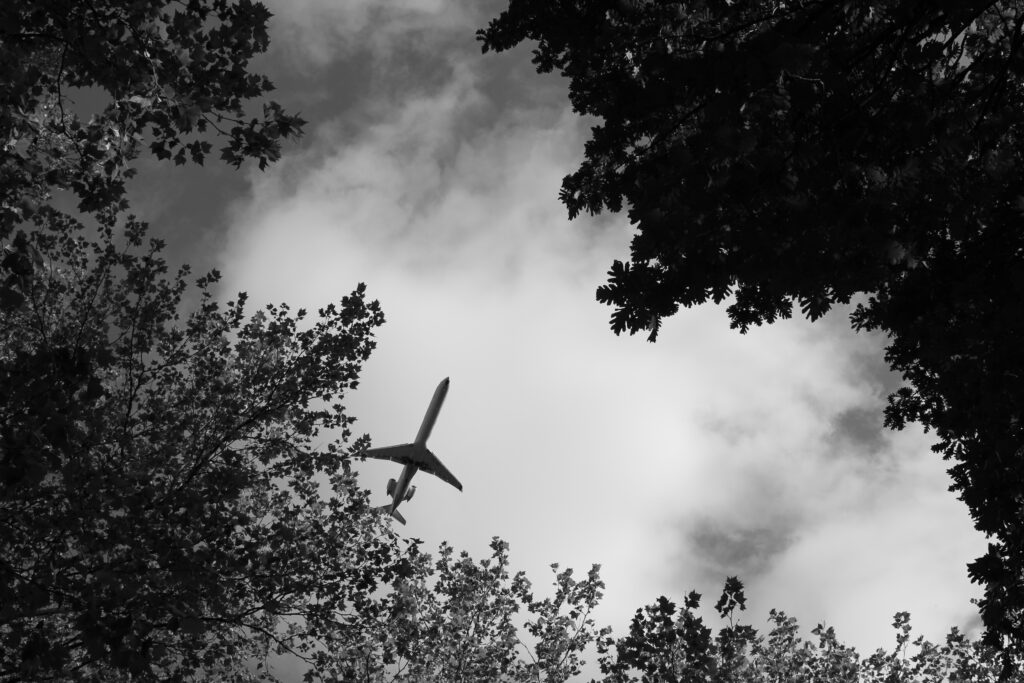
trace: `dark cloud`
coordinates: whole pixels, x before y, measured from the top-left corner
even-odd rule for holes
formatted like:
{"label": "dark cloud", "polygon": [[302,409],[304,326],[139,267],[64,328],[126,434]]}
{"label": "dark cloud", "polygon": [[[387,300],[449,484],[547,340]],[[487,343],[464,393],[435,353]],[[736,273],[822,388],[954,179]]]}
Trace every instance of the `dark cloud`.
{"label": "dark cloud", "polygon": [[[406,28],[412,33],[430,35],[430,39],[402,39],[406,34],[398,32],[384,64],[369,46],[369,36],[361,34],[332,36],[332,42],[344,42],[343,46],[328,45],[328,60],[320,64],[289,57],[292,53],[306,49],[300,40],[308,35],[289,26],[284,15],[270,20],[271,43],[269,52],[252,60],[251,71],[268,76],[277,88],[268,97],[307,121],[304,137],[285,141],[282,151],[286,158],[266,172],[281,173],[289,158],[303,156],[303,165],[314,163],[319,156],[333,154],[335,145],[318,133],[325,123],[349,123],[343,132],[354,137],[359,129],[369,124],[373,113],[363,111],[365,102],[385,91],[396,102],[413,93],[439,90],[451,79],[453,54],[483,62],[471,31],[440,25],[432,33],[414,25]],[[136,165],[139,171],[128,187],[133,212],[150,224],[151,235],[165,240],[167,260],[174,265],[188,262],[196,273],[226,266],[221,262],[233,205],[248,198],[252,191],[255,165],[252,161],[236,170],[218,160],[222,140],[210,135],[213,149],[204,167],[190,163],[179,167],[145,153]],[[300,7],[290,7],[290,15],[307,13],[316,20],[320,11],[327,18],[346,11],[329,3],[308,2]],[[74,98],[80,110],[95,109],[102,103],[93,92],[77,91]],[[251,115],[259,116],[261,101],[248,104]],[[310,20],[311,30],[324,26],[322,21]],[[493,2],[488,10],[496,12],[501,3]],[[404,10],[416,16],[415,9]]]}
{"label": "dark cloud", "polygon": [[139,161],[140,172],[128,187],[132,211],[150,224],[150,234],[166,241],[165,254],[170,264],[190,263],[194,273],[202,273],[216,267],[221,267],[220,258],[229,225],[229,211],[231,203],[245,196],[249,188],[249,182],[245,172],[228,167],[215,160],[203,167],[194,165],[176,166],[170,162],[146,158]]}
{"label": "dark cloud", "polygon": [[856,308],[855,302],[845,306],[838,306],[816,324],[827,330],[829,335],[840,336],[849,336],[848,353],[851,373],[855,376],[867,381],[878,397],[885,397],[901,386],[901,377],[890,369],[884,358],[884,350],[887,343],[886,335],[878,331],[862,331],[851,334],[850,315]]}
{"label": "dark cloud", "polygon": [[865,406],[858,406],[843,411],[836,416],[832,422],[832,431],[826,442],[836,450],[846,453],[853,453],[859,456],[880,454],[886,444],[887,436],[883,423],[883,401],[877,401]]}
{"label": "dark cloud", "polygon": [[878,331],[850,333],[849,315],[855,310],[855,304],[839,307],[819,323],[826,330],[828,335],[847,340],[843,343],[845,374],[855,383],[863,386],[866,390],[860,403],[840,411],[830,419],[830,431],[824,440],[830,452],[860,457],[877,456],[883,453],[890,433],[884,426],[884,409],[887,404],[887,397],[903,385],[899,374],[890,369],[884,355],[887,342],[886,335]]}
{"label": "dark cloud", "polygon": [[884,346],[886,342],[884,334],[874,332],[870,333],[863,332],[857,333],[869,338],[873,343],[864,345],[854,350],[851,356],[853,363],[854,370],[859,376],[867,379],[877,396],[884,398],[898,389],[903,383],[899,374],[890,369],[884,358]]}
{"label": "dark cloud", "polygon": [[686,536],[684,546],[693,557],[705,578],[712,582],[720,581],[727,576],[738,576],[745,580],[750,580],[769,571],[773,561],[789,549],[796,540],[795,525],[779,519],[751,519],[739,522],[706,517],[694,521],[685,532]]}

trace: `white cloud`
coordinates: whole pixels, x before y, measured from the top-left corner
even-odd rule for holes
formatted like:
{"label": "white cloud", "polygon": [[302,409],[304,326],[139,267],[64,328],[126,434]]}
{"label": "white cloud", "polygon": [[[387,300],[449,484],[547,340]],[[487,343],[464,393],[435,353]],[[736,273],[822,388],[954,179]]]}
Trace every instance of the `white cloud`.
{"label": "white cloud", "polygon": [[[612,335],[606,326],[609,310],[595,303],[592,296],[612,259],[627,254],[628,232],[621,218],[567,222],[555,195],[561,178],[580,158],[585,130],[558,100],[513,107],[490,98],[475,65],[452,58],[450,77],[439,86],[400,96],[384,87],[346,119],[322,124],[311,149],[254,178],[251,197],[237,205],[223,269],[228,290],[247,289],[255,302],[281,300],[315,309],[366,280],[371,296],[380,297],[389,320],[349,407],[380,445],[411,439],[436,381],[449,374],[453,385],[431,446],[465,484],[463,495],[424,475],[416,480],[422,491],[408,504],[409,534],[435,544],[445,538],[479,556],[496,533],[512,543],[513,562],[544,584],[551,561],[586,570],[592,562],[602,562],[608,587],[602,617],[624,634],[632,611],[663,593],[678,598],[692,587],[706,593],[709,609],[726,574],[746,571],[756,626],[771,607],[837,624],[862,649],[888,641],[887,623],[895,610],[911,607],[943,630],[963,614],[970,595],[962,565],[982,549],[961,505],[946,492],[942,463],[927,451],[927,440],[911,432],[880,440],[868,448],[854,427],[838,425],[838,416],[882,407],[878,374],[862,360],[879,352],[879,340],[853,336],[844,326],[786,322],[742,336],[730,329],[720,308],[687,310],[668,321],[658,345]],[[371,30],[369,2],[342,9],[306,2],[318,12],[339,12],[341,24],[324,32],[384,43],[420,20],[458,25],[465,12],[441,3],[395,3]],[[366,463],[365,482],[379,492],[394,468],[388,463]]]}
{"label": "white cloud", "polygon": [[[785,612],[800,616],[807,626],[823,621],[835,626],[841,639],[862,644],[862,651],[895,644],[890,619],[896,611],[910,611],[915,629],[934,642],[941,639],[951,626],[970,627],[977,612],[968,602],[968,597],[981,595],[979,590],[967,589],[965,563],[984,551],[983,540],[972,529],[964,505],[947,492],[948,478],[938,457],[925,451],[930,440],[918,432],[895,440],[904,462],[886,479],[876,476],[850,478],[839,483],[836,502],[819,500],[815,515],[803,527],[800,539],[751,587],[759,606],[765,606],[764,595],[778,595],[786,597]],[[950,591],[955,587],[958,599],[951,599]]]}
{"label": "white cloud", "polygon": [[414,49],[442,39],[450,39],[453,34],[464,33],[468,41],[472,41],[481,9],[470,2],[449,0],[389,0],[382,2],[371,0],[264,0],[273,14],[274,44],[285,48],[293,59],[315,67],[322,67],[340,58],[348,57],[359,50],[369,50],[379,57],[401,50]]}

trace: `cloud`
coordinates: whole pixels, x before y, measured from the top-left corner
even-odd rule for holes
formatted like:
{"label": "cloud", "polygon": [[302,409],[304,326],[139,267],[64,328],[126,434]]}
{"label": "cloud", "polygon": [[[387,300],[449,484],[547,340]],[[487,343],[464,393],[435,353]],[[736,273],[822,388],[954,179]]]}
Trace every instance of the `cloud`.
{"label": "cloud", "polygon": [[484,7],[466,0],[390,0],[383,2],[368,0],[265,0],[273,15],[274,43],[282,47],[293,60],[315,68],[322,68],[341,58],[349,58],[361,51],[368,51],[379,58],[422,50],[428,46],[438,47],[459,35],[471,43]]}
{"label": "cloud", "polygon": [[[810,336],[799,345],[806,357],[832,365],[819,367],[818,382],[802,386],[779,381],[778,398],[788,396],[793,405],[774,411],[747,398],[725,407],[726,417],[705,427],[707,460],[697,480],[713,492],[694,497],[692,505],[676,507],[675,595],[694,588],[716,596],[726,576],[738,575],[747,583],[751,606],[748,618],[756,622],[773,607],[798,617],[806,628],[822,621],[837,626],[840,637],[867,653],[891,640],[888,621],[897,610],[910,610],[918,630],[934,641],[954,625],[970,629],[973,609],[967,600],[981,592],[967,583],[965,564],[984,550],[984,538],[972,529],[965,507],[948,493],[949,479],[943,462],[929,450],[931,439],[915,427],[896,433],[881,430],[882,393],[877,380],[859,373],[861,345],[874,342],[878,354],[881,340],[854,336],[848,331],[820,330],[824,337]],[[806,327],[794,321],[784,326]]]}
{"label": "cloud", "polygon": [[[510,96],[530,87],[528,79],[468,58],[464,47],[418,64],[393,43],[437,25],[453,36],[469,16],[466,4],[305,3],[278,6],[312,55],[326,62],[337,58],[342,37],[382,62],[367,69],[388,78],[384,62],[403,66],[357,103],[310,132],[310,145],[251,181],[251,194],[234,205],[223,261],[226,290],[247,289],[255,303],[282,300],[314,310],[365,280],[389,317],[349,408],[379,445],[410,440],[436,382],[451,375],[453,385],[430,445],[466,486],[463,494],[422,476],[405,531],[431,544],[445,539],[480,556],[495,533],[511,541],[513,562],[544,583],[551,561],[583,569],[602,562],[608,590],[601,615],[622,634],[633,611],[664,593],[678,598],[691,589],[714,593],[728,574],[744,577],[758,619],[777,606],[806,619],[826,618],[845,627],[859,646],[880,644],[893,610],[914,606],[945,628],[971,595],[962,566],[980,544],[961,505],[945,492],[944,473],[920,433],[885,434],[878,429],[883,400],[893,381],[878,359],[883,339],[851,333],[840,310],[818,325],[792,320],[739,336],[718,307],[685,310],[667,322],[658,345],[609,333],[608,310],[592,298],[612,259],[628,255],[629,228],[621,217],[583,218],[569,224],[556,196],[561,177],[580,160],[587,126],[568,111],[563,96]],[[366,463],[360,472],[377,494],[394,471],[389,463]],[[445,68],[408,86],[428,64]]]}
{"label": "cloud", "polygon": [[704,574],[715,579],[721,579],[729,575],[736,575],[744,577],[759,577],[793,545],[795,532],[801,525],[781,514],[776,513],[744,524],[724,518],[720,515],[697,517],[691,522],[688,532],[688,547],[698,559]]}
{"label": "cloud", "polygon": [[884,447],[886,440],[882,429],[884,421],[880,402],[875,401],[869,405],[852,407],[839,412],[832,421],[833,429],[829,440],[839,449],[855,452],[859,454],[876,454]]}
{"label": "cloud", "polygon": [[[965,563],[985,548],[982,537],[973,530],[963,505],[947,492],[948,478],[939,459],[924,448],[929,440],[921,432],[900,435],[889,447],[903,456],[899,466],[885,476],[850,478],[839,489],[839,504],[821,505],[802,530],[800,539],[771,568],[752,582],[751,593],[757,596],[754,606],[766,610],[764,595],[786,595],[786,612],[799,616],[805,625],[822,622],[836,626],[840,638],[859,644],[862,651],[893,644],[892,632],[887,625],[894,612],[910,610],[916,628],[934,643],[954,624],[964,630],[978,627],[967,598],[980,595],[978,587],[967,588]],[[951,601],[950,590],[954,585],[962,598]]]}
{"label": "cloud", "polygon": [[[260,255],[291,263],[302,260],[310,242],[332,249],[338,260],[358,252],[357,263],[349,264],[352,272],[379,275],[382,270],[402,278],[413,275],[438,281],[446,278],[450,267],[467,269],[487,287],[505,287],[509,280],[535,276],[538,268],[546,275],[572,279],[593,265],[589,259],[564,258],[568,253],[587,255],[608,231],[595,221],[591,235],[568,229],[555,195],[562,172],[583,147],[579,127],[567,110],[557,107],[529,111],[501,110],[479,90],[475,72],[457,64],[444,88],[428,94],[406,97],[400,104],[383,98],[367,102],[354,117],[362,126],[348,121],[322,125],[309,152],[283,160],[272,172],[253,176],[253,200],[237,206],[234,223],[243,231],[287,221],[298,227],[267,237],[282,243],[270,251],[265,244],[240,244],[245,262]],[[613,240],[624,240],[621,227]]]}

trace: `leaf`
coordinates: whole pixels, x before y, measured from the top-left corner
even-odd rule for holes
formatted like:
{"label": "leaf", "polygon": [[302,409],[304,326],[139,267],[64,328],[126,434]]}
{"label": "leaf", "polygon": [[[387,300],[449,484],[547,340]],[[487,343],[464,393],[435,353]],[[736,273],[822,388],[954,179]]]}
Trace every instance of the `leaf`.
{"label": "leaf", "polygon": [[204,622],[202,619],[190,616],[185,616],[180,621],[180,629],[187,634],[195,636],[201,635],[207,630]]}
{"label": "leaf", "polygon": [[0,310],[11,311],[21,306],[25,300],[25,296],[15,288],[0,284]]}

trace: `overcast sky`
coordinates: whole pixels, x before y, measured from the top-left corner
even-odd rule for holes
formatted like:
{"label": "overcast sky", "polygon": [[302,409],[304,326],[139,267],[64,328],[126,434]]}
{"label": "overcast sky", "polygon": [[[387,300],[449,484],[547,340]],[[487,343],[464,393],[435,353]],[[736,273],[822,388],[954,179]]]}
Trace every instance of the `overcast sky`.
{"label": "overcast sky", "polygon": [[[305,138],[268,172],[160,168],[160,185],[138,193],[134,207],[174,240],[173,254],[224,272],[225,293],[247,290],[254,306],[270,301],[317,309],[366,282],[371,297],[380,299],[388,319],[348,408],[377,446],[411,441],[437,382],[451,376],[450,390],[430,446],[464,485],[464,493],[421,473],[416,497],[401,507],[409,525],[401,530],[435,548],[443,539],[481,559],[495,534],[510,542],[514,569],[525,569],[536,586],[548,585],[552,561],[584,572],[598,562],[608,589],[597,619],[624,635],[632,612],[663,594],[679,601],[691,588],[703,593],[710,613],[726,576],[739,575],[748,588],[747,622],[761,629],[772,606],[799,618],[806,632],[823,620],[864,654],[892,642],[892,613],[908,609],[916,628],[934,641],[954,625],[976,635],[977,621],[965,565],[985,550],[963,504],[948,492],[944,465],[918,428],[894,434],[881,430],[883,399],[897,384],[881,360],[884,338],[853,334],[841,310],[815,325],[792,320],[743,335],[730,329],[723,309],[710,306],[682,312],[666,321],[657,344],[610,333],[610,310],[593,299],[613,258],[627,258],[630,229],[624,215],[569,220],[557,197],[561,177],[577,167],[589,127],[568,109],[564,80],[534,74],[528,48],[482,56],[473,33],[502,8],[501,1],[458,0],[273,0],[272,53],[257,64],[279,85],[278,100],[310,121]],[[399,467],[375,462],[361,466],[364,483],[383,505],[385,483]]]}

